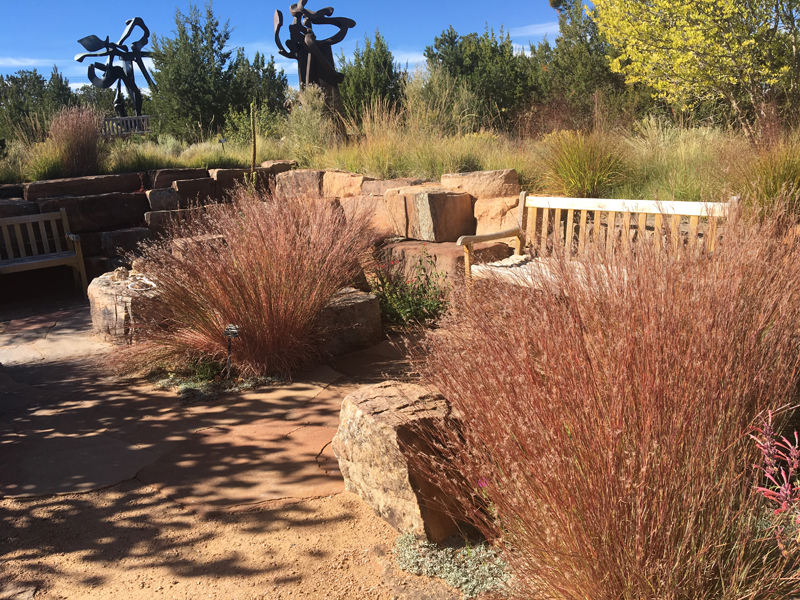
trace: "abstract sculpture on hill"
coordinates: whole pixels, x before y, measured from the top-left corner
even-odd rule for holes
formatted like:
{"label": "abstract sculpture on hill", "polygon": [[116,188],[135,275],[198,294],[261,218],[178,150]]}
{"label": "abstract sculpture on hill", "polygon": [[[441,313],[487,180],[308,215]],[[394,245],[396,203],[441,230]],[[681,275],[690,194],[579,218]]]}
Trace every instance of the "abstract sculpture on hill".
{"label": "abstract sculpture on hill", "polygon": [[[352,19],[341,17],[332,17],[334,10],[331,6],[314,12],[304,8],[308,0],[300,0],[295,4],[291,4],[290,11],[294,21],[288,26],[290,39],[286,40],[286,49],[282,44],[280,38],[280,30],[283,24],[283,16],[280,10],[276,10],[274,18],[275,40],[281,56],[298,61],[299,81],[301,90],[311,83],[320,86],[336,107],[339,103],[338,84],[344,80],[343,74],[337,72],[334,65],[332,46],[342,41],[345,37],[348,30],[357,24]],[[317,40],[313,30],[313,25],[330,25],[338,27],[339,31],[327,39]]]}
{"label": "abstract sculpture on hill", "polygon": [[[93,34],[77,41],[89,52],[76,55],[74,60],[81,62],[88,57],[108,57],[105,63],[95,62],[88,67],[88,77],[93,85],[100,88],[109,88],[116,83],[117,87],[114,99],[114,105],[117,116],[127,117],[121,87],[124,82],[129,97],[132,102],[137,116],[141,116],[142,96],[135,82],[133,65],[136,63],[150,86],[154,86],[142,59],[150,56],[150,52],[141,50],[148,43],[150,33],[140,16],[126,21],[126,27],[120,40],[116,43],[110,42],[108,35],[104,41]],[[136,26],[142,30],[142,37],[128,46],[124,43],[132,34]],[[121,65],[114,65],[114,59],[119,59]],[[104,74],[99,78],[96,73],[99,69]]]}

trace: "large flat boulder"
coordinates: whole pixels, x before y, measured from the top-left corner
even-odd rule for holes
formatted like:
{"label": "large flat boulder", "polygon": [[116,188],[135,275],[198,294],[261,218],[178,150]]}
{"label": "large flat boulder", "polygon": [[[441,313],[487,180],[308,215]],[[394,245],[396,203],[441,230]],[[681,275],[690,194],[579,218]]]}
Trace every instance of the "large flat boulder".
{"label": "large flat boulder", "polygon": [[422,179],[416,178],[396,178],[387,180],[378,180],[364,181],[361,188],[361,193],[365,195],[372,195],[383,196],[387,190],[397,188],[414,186],[419,185],[424,183]]}
{"label": "large flat boulder", "polygon": [[132,193],[146,188],[147,180],[147,173],[129,173],[127,174],[103,175],[84,177],[60,179],[34,182],[26,185],[24,191],[24,199],[30,201],[35,201],[45,198],[53,198],[69,196],[85,197],[90,196],[96,196],[114,193]]}
{"label": "large flat boulder", "polygon": [[519,206],[519,196],[514,197],[507,197],[480,199],[476,200],[474,206],[474,212],[477,224],[476,227],[476,234],[479,235],[495,233],[518,226],[518,217],[516,208]]}
{"label": "large flat boulder", "polygon": [[340,198],[339,203],[344,211],[346,218],[351,219],[357,214],[364,212],[369,216],[371,224],[381,240],[394,235],[394,228],[392,220],[382,196],[362,195],[349,197]]}
{"label": "large flat boulder", "polygon": [[149,209],[149,204],[145,193],[109,193],[92,196],[51,198],[36,200],[40,213],[57,212],[62,207],[66,209],[70,227],[73,233],[108,231],[136,226],[144,219],[144,215]]}
{"label": "large flat boulder", "polygon": [[0,199],[15,199],[24,197],[24,186],[21,184],[0,184]]}
{"label": "large flat boulder", "polygon": [[304,170],[292,170],[280,173],[276,175],[276,182],[275,197],[278,199],[318,199],[323,198],[323,185],[324,171],[312,170],[302,169]]}
{"label": "large flat boulder", "polygon": [[147,241],[152,239],[152,234],[150,229],[146,227],[136,227],[119,230],[100,233],[102,255],[108,257],[112,257],[130,252],[136,251],[140,243]]}
{"label": "large flat boulder", "polygon": [[495,198],[506,196],[519,196],[520,190],[517,172],[513,169],[492,171],[482,171],[466,173],[444,174],[441,178],[442,186],[449,189],[466,192],[476,199]]}
{"label": "large flat boulder", "polygon": [[455,242],[460,236],[475,234],[475,224],[471,196],[463,192],[456,192],[436,186],[413,186],[387,190],[384,197],[395,235],[423,241],[438,242]]}
{"label": "large flat boulder", "polygon": [[146,194],[151,210],[155,211],[168,210],[176,210],[181,208],[181,198],[176,189],[169,187],[161,188],[148,190]]}
{"label": "large flat boulder", "polygon": [[414,452],[428,452],[425,442],[417,436],[417,427],[443,427],[451,411],[444,398],[418,385],[391,381],[363,387],[344,398],[340,414],[340,424],[332,443],[347,490],[357,494],[382,518],[402,533],[411,532],[418,538],[439,542],[459,532],[459,525],[447,514],[454,509],[454,503],[415,469]]}
{"label": "large flat boulder", "polygon": [[181,207],[203,204],[216,201],[217,197],[216,183],[214,179],[207,177],[205,178],[178,180],[172,182],[172,187],[177,193],[180,198]]}
{"label": "large flat boulder", "polygon": [[[465,272],[465,259],[463,247],[453,243],[428,243],[416,241],[404,241],[387,244],[384,248],[386,260],[394,261],[403,266],[405,272],[408,277],[414,276],[421,259],[427,255],[432,262],[432,266],[424,265],[427,269],[442,273],[448,280],[455,280],[463,277]],[[507,244],[500,242],[484,242],[473,245],[473,260],[475,264],[498,261],[508,257],[512,254],[512,250]]]}
{"label": "large flat boulder", "polygon": [[38,207],[35,203],[26,201],[21,198],[0,198],[0,218],[23,216],[31,215],[40,213]]}
{"label": "large flat boulder", "polygon": [[361,195],[364,182],[372,179],[368,177],[348,172],[336,171],[325,171],[323,178],[323,195],[327,198],[344,198]]}
{"label": "large flat boulder", "polygon": [[375,295],[351,288],[344,288],[337,293],[322,313],[319,319],[319,324],[326,339],[326,350],[333,356],[339,356],[377,345],[383,340],[383,335],[379,301]]}
{"label": "large flat boulder", "polygon": [[208,170],[201,168],[176,168],[172,169],[168,169],[152,170],[148,172],[151,183],[151,189],[159,189],[170,188],[173,182],[179,180],[196,179],[209,177]]}
{"label": "large flat boulder", "polygon": [[226,194],[230,194],[236,187],[244,184],[246,179],[250,172],[250,169],[209,169],[209,176],[216,182],[216,193],[220,198]]}
{"label": "large flat boulder", "polygon": [[276,175],[283,172],[289,171],[297,167],[297,162],[294,160],[268,160],[261,163],[260,167],[269,171],[271,174]]}

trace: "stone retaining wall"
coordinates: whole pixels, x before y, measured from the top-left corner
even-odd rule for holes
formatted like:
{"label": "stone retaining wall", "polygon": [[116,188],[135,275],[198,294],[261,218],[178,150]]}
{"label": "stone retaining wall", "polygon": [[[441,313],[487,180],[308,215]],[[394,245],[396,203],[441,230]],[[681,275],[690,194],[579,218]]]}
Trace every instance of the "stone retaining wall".
{"label": "stone retaining wall", "polygon": [[[257,171],[257,184],[278,198],[326,199],[337,201],[347,216],[364,210],[383,239],[394,237],[426,242],[425,251],[436,258],[441,255],[442,269],[456,276],[454,241],[460,236],[499,230],[513,225],[519,189],[516,171],[510,170],[445,175],[435,183],[410,178],[379,180],[348,172],[295,169],[295,161],[265,161]],[[81,235],[88,277],[96,277],[122,264],[124,254],[134,250],[139,242],[164,235],[171,220],[183,218],[194,207],[227,201],[232,190],[248,176],[248,169],[210,169],[184,168],[155,170],[147,172],[43,181],[22,185],[0,185],[0,218],[50,212],[66,208],[72,231]],[[493,257],[504,252],[501,247],[488,253]],[[403,247],[403,254],[412,259],[409,247]]]}

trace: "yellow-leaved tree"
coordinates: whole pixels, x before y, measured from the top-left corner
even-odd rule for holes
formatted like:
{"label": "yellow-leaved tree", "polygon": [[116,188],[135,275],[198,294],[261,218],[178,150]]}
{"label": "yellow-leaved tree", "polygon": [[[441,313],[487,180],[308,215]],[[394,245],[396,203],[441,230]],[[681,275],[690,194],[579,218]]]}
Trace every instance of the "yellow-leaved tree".
{"label": "yellow-leaved tree", "polygon": [[704,100],[724,98],[749,136],[754,134],[752,124],[767,101],[783,102],[796,112],[799,103],[798,86],[800,67],[798,28],[800,0],[594,0],[597,28],[619,52],[618,56],[610,57],[612,70],[625,74],[628,82],[640,82],[652,87],[660,97],[683,108],[689,108]]}

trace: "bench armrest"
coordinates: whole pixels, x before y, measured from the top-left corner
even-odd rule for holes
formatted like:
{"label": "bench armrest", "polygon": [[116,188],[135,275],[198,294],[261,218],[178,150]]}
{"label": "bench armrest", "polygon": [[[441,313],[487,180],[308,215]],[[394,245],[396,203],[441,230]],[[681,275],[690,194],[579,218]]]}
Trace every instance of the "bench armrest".
{"label": "bench armrest", "polygon": [[520,226],[514,228],[495,233],[478,235],[461,236],[457,241],[457,245],[463,246],[471,244],[492,241],[519,236],[521,232]]}
{"label": "bench armrest", "polygon": [[67,233],[65,237],[70,241],[79,243],[81,242],[80,235],[71,233]]}

